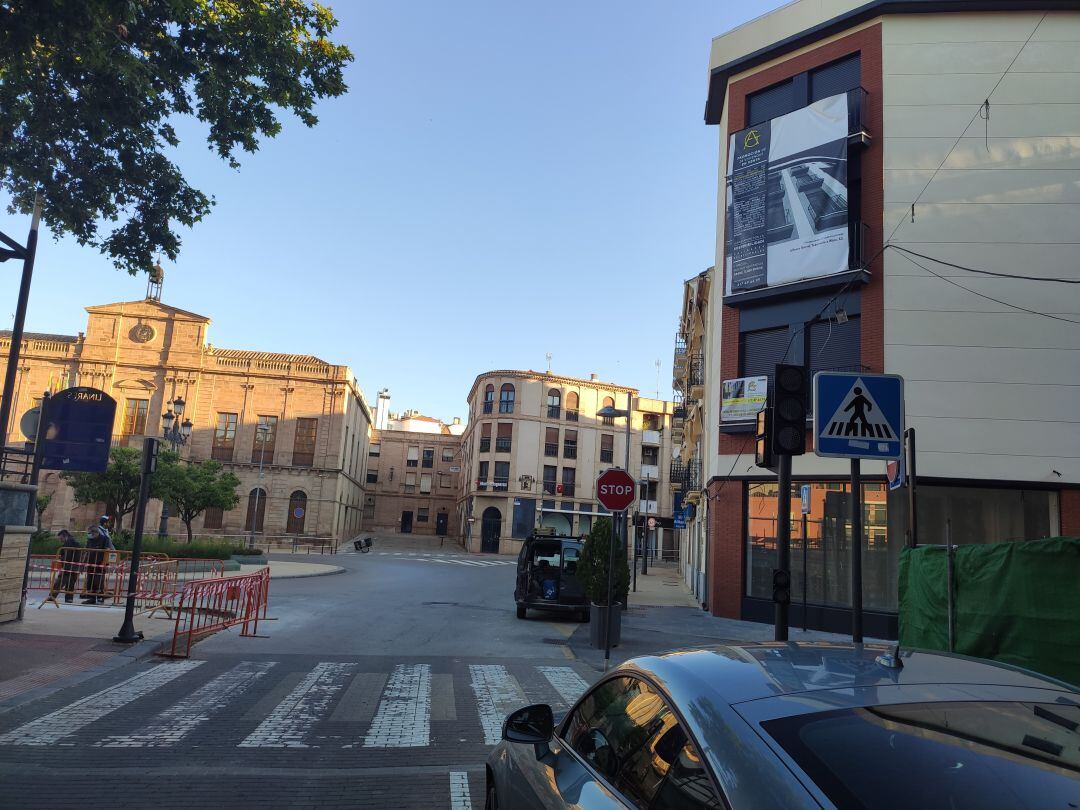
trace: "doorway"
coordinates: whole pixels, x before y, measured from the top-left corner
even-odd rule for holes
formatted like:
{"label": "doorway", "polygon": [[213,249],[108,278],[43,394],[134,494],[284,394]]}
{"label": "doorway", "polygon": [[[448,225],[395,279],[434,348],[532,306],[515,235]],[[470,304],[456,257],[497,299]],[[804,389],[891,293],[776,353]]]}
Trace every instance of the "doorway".
{"label": "doorway", "polygon": [[501,533],[501,523],[502,519],[500,510],[494,507],[488,507],[482,514],[481,551],[485,553],[498,553]]}
{"label": "doorway", "polygon": [[401,533],[407,534],[412,533],[413,521],[413,511],[403,511],[401,517],[401,527],[400,529]]}
{"label": "doorway", "polygon": [[439,512],[436,517],[436,535],[442,537],[447,535],[448,527],[448,512]]}

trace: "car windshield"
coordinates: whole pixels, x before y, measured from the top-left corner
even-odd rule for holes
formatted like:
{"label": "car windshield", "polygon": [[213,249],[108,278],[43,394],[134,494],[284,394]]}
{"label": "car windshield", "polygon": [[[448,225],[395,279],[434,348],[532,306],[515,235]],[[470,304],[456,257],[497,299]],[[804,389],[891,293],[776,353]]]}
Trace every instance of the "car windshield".
{"label": "car windshield", "polygon": [[1068,808],[1080,805],[1080,705],[1063,700],[1053,703],[999,702],[948,702],[878,706],[807,714],[763,722],[763,729],[776,740],[832,802],[841,808],[947,808],[951,810],[985,810],[992,808]]}

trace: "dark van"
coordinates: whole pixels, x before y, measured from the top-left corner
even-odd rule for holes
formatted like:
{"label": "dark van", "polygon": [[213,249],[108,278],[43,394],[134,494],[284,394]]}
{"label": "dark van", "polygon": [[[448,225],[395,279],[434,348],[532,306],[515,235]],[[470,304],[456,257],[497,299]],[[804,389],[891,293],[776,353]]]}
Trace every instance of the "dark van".
{"label": "dark van", "polygon": [[580,538],[538,532],[526,537],[518,557],[515,596],[517,615],[518,619],[525,619],[528,608],[572,614],[582,621],[587,621],[589,616],[588,601],[577,578],[576,571],[583,544]]}

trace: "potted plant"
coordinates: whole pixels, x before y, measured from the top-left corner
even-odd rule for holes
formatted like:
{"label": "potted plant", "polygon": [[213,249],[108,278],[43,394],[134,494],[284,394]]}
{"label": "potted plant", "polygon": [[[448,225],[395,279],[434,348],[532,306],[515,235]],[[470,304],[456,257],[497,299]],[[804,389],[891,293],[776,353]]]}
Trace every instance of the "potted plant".
{"label": "potted plant", "polygon": [[[593,605],[590,614],[590,640],[594,647],[603,648],[605,628],[610,621],[611,646],[617,646],[621,636],[621,614],[619,596],[627,592],[629,585],[629,567],[618,542],[612,538],[612,520],[606,516],[596,520],[585,540],[578,564],[577,575],[587,596]],[[612,604],[608,605],[609,579],[609,564],[614,557]]]}

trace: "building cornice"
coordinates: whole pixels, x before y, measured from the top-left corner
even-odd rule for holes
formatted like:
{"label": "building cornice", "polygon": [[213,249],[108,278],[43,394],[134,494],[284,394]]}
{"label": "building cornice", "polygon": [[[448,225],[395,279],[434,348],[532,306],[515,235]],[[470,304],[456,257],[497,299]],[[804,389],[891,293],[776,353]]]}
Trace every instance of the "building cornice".
{"label": "building cornice", "polygon": [[478,375],[469,390],[466,401],[471,402],[478,385],[487,378],[513,378],[531,381],[556,383],[566,385],[579,386],[608,391],[638,394],[639,389],[597,380],[585,379],[528,370],[492,370]]}

